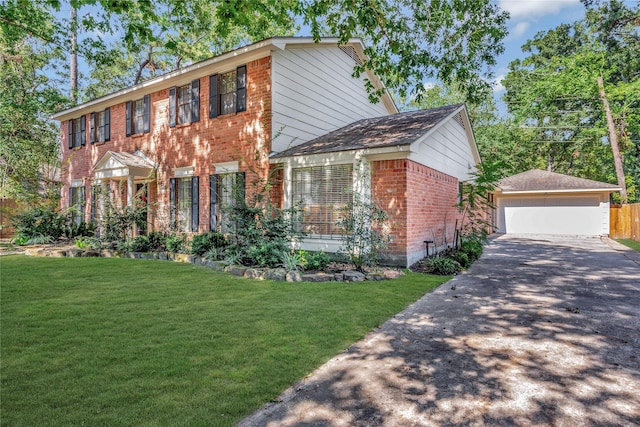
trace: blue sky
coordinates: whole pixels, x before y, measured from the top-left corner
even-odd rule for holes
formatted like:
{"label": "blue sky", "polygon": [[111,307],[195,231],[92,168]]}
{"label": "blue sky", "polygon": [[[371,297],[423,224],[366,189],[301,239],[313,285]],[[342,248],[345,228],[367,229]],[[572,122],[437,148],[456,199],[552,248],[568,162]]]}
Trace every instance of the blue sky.
{"label": "blue sky", "polygon": [[508,25],[509,34],[504,41],[505,45],[505,52],[499,57],[495,70],[496,80],[494,90],[498,97],[505,91],[500,81],[508,71],[508,64],[515,59],[525,57],[520,48],[526,41],[532,39],[536,33],[554,28],[563,23],[571,23],[584,17],[585,8],[579,0],[498,0],[497,2],[501,9],[509,12],[511,16]]}

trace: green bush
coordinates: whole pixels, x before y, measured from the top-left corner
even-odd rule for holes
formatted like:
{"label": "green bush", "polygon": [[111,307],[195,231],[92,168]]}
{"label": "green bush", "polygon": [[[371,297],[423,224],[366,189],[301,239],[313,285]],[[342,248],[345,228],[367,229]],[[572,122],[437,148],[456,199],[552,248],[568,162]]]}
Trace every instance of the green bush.
{"label": "green bush", "polygon": [[166,247],[169,252],[174,253],[180,253],[185,251],[187,246],[186,241],[186,237],[182,235],[169,235],[166,239]]}
{"label": "green bush", "polygon": [[128,243],[129,251],[136,252],[146,252],[150,251],[151,246],[150,245],[150,241],[148,236],[144,235],[139,235],[141,236],[137,236]]}
{"label": "green bush", "polygon": [[167,235],[164,233],[156,231],[151,231],[147,235],[149,242],[149,250],[154,251],[164,251],[167,249],[166,246]]}
{"label": "green bush", "polygon": [[286,245],[283,241],[277,240],[268,240],[260,245],[249,247],[248,256],[257,264],[262,267],[276,267],[282,264],[284,255],[288,250]]}
{"label": "green bush", "polygon": [[199,256],[202,256],[206,253],[212,249],[218,249],[226,247],[228,244],[226,238],[222,233],[216,232],[210,232],[201,234],[194,235],[192,241],[192,253]]}
{"label": "green bush", "polygon": [[468,254],[467,253],[460,250],[454,250],[447,254],[447,257],[452,259],[460,264],[463,269],[467,268],[471,265],[472,261],[470,259]]}
{"label": "green bush", "polygon": [[467,254],[470,264],[479,258],[482,254],[483,250],[483,246],[482,242],[478,239],[463,239],[460,245],[460,251],[461,251]]}
{"label": "green bush", "polygon": [[453,275],[461,271],[462,267],[458,262],[450,258],[442,257],[436,257],[427,260],[428,272],[433,274],[442,275]]}
{"label": "green bush", "polygon": [[303,268],[306,270],[324,270],[327,266],[333,259],[326,253],[322,251],[316,252],[307,252],[301,251],[303,259]]}
{"label": "green bush", "polygon": [[61,213],[52,208],[46,207],[35,207],[16,214],[12,220],[16,233],[16,237],[14,241],[17,245],[26,244],[31,238],[43,238],[50,237],[53,241],[65,235],[66,229],[70,221],[70,217],[68,213]]}

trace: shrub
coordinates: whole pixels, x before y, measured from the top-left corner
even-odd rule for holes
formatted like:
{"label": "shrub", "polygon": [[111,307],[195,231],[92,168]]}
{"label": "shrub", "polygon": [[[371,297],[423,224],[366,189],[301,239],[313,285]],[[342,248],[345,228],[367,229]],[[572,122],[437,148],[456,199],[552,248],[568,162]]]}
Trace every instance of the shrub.
{"label": "shrub", "polygon": [[448,258],[450,258],[459,263],[462,268],[464,269],[468,268],[471,264],[472,262],[470,259],[469,255],[467,253],[460,250],[455,250],[448,254]]}
{"label": "shrub", "polygon": [[386,212],[375,203],[362,200],[359,195],[354,194],[353,201],[349,202],[341,211],[343,217],[336,223],[343,230],[343,243],[340,251],[346,254],[356,270],[363,272],[366,265],[375,265],[378,261],[378,255],[380,251],[387,248],[390,241],[389,234],[383,231],[388,218]]}
{"label": "shrub", "polygon": [[298,270],[298,267],[302,267],[303,263],[302,251],[299,251],[295,253],[285,252],[283,255],[282,261],[282,265],[287,272],[294,271]]}
{"label": "shrub", "polygon": [[167,249],[166,246],[167,235],[164,233],[156,231],[151,231],[153,232],[148,233],[149,246],[150,250],[157,251],[163,251]]}
{"label": "shrub", "polygon": [[70,215],[67,213],[61,213],[50,207],[37,207],[28,209],[15,215],[12,220],[16,233],[15,244],[26,244],[31,238],[43,238],[50,237],[53,241],[63,236],[70,221]]}
{"label": "shrub", "polygon": [[468,255],[469,263],[471,263],[478,259],[481,255],[483,251],[483,245],[481,240],[473,238],[475,239],[463,239],[460,245],[460,250]]}
{"label": "shrub", "polygon": [[223,259],[224,255],[224,249],[216,247],[213,247],[210,249],[203,255],[205,259],[209,260],[210,261],[218,261]]}
{"label": "shrub", "polygon": [[209,251],[214,248],[219,249],[226,247],[228,245],[227,241],[225,237],[222,233],[216,232],[211,232],[207,233],[199,234],[193,236],[192,243],[192,253],[196,255],[202,256]]}
{"label": "shrub", "polygon": [[324,270],[331,261],[331,257],[326,253],[322,251],[317,252],[303,252],[303,262],[304,260],[303,268],[306,270]]}
{"label": "shrub", "polygon": [[444,257],[435,257],[427,260],[428,272],[433,274],[442,275],[453,275],[461,271],[461,265],[456,261],[452,259]]}
{"label": "shrub", "polygon": [[187,246],[186,241],[186,237],[182,235],[169,235],[166,239],[166,247],[169,252],[174,253],[184,252]]}
{"label": "shrub", "polygon": [[130,241],[128,246],[130,251],[135,252],[147,252],[151,249],[149,237],[145,235],[136,236],[136,237]]}
{"label": "shrub", "polygon": [[262,267],[276,267],[282,264],[284,254],[288,252],[286,243],[280,240],[268,240],[257,246],[250,247],[247,254],[257,264]]}

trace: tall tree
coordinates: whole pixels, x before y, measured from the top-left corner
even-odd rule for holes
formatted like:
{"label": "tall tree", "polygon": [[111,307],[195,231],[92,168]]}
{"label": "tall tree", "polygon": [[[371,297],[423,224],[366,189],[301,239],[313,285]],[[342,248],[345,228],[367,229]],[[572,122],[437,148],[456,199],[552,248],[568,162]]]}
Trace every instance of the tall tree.
{"label": "tall tree", "polygon": [[[531,141],[531,153],[539,158],[546,157],[548,169],[604,181],[616,181],[623,187],[629,185],[627,197],[631,200],[637,199],[640,180],[637,174],[629,170],[625,177],[622,168],[622,158],[625,153],[632,153],[632,135],[637,134],[637,125],[628,118],[637,114],[640,108],[640,101],[637,89],[640,77],[640,47],[638,35],[638,10],[625,7],[623,3],[615,0],[590,6],[584,19],[569,25],[564,24],[547,32],[539,33],[522,48],[530,56],[510,63],[510,70],[503,83],[507,89],[504,101],[520,126],[537,135]],[[609,105],[613,127],[609,132],[605,104]],[[621,141],[619,158],[614,158],[616,139]],[[602,93],[606,96],[603,103]]]}

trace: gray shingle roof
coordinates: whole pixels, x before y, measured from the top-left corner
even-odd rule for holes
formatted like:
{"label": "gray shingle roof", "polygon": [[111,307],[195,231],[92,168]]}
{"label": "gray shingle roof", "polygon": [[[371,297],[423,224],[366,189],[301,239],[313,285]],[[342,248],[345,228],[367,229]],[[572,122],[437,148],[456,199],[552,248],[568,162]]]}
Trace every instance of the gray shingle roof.
{"label": "gray shingle roof", "polygon": [[497,188],[505,192],[531,192],[560,191],[564,190],[568,191],[575,190],[606,190],[615,191],[620,190],[619,186],[592,180],[551,172],[535,169],[504,178],[498,182]]}
{"label": "gray shingle roof", "polygon": [[306,155],[371,148],[376,148],[411,144],[444,119],[462,107],[463,103],[431,109],[414,111],[379,117],[360,120],[319,137],[276,154],[271,157],[277,158]]}
{"label": "gray shingle roof", "polygon": [[154,168],[154,165],[148,160],[144,158],[133,153],[123,152],[118,152],[110,151],[112,157],[116,158],[119,161],[124,165],[128,167],[149,168]]}

